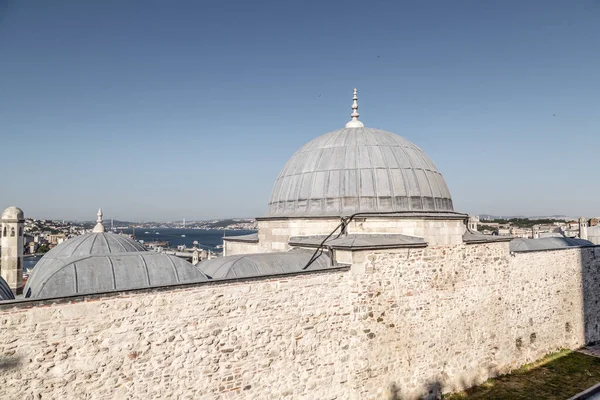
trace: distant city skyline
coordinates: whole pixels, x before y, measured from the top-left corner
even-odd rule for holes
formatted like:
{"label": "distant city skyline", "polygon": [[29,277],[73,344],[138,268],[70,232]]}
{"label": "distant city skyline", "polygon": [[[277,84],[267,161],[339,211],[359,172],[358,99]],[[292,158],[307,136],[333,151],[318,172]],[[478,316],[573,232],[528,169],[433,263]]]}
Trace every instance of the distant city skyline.
{"label": "distant city skyline", "polygon": [[600,57],[598,53],[600,4],[589,0],[575,3],[552,1],[486,3],[467,1],[433,4],[400,2],[252,2],[203,3],[193,1],[128,3],[115,1],[83,2],[58,0],[51,2],[0,2],[0,143],[3,150],[0,163],[0,210],[12,205],[22,208],[27,217],[92,221],[99,206],[108,220],[163,221],[264,216],[274,180],[287,160],[306,142],[343,126],[349,118],[353,87],[359,88],[361,119],[366,125],[399,134],[422,148],[438,166],[450,189],[456,211],[470,214],[599,216],[600,187],[594,183],[600,142]]}

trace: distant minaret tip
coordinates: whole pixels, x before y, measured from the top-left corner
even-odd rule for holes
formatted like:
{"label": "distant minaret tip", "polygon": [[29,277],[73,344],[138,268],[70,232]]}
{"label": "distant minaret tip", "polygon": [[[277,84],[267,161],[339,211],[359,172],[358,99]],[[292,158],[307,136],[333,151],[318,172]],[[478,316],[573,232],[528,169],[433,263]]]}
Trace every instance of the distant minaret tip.
{"label": "distant minaret tip", "polygon": [[347,122],[345,128],[353,128],[364,127],[364,124],[360,121],[358,119],[359,115],[358,110],[358,103],[357,90],[358,89],[354,88],[353,99],[351,119],[348,123]]}
{"label": "distant minaret tip", "polygon": [[102,217],[103,215],[102,210],[100,207],[97,214],[97,223],[95,226],[93,230],[93,232],[100,233],[105,232],[104,225],[103,227],[102,221],[103,223]]}

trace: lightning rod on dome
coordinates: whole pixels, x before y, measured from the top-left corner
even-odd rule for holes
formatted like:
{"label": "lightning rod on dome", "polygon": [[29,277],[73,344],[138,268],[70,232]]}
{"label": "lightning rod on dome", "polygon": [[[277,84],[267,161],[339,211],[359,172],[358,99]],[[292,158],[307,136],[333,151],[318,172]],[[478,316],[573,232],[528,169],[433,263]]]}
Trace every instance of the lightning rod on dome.
{"label": "lightning rod on dome", "polygon": [[100,233],[105,231],[104,227],[102,223],[103,222],[102,217],[103,215],[102,210],[100,207],[97,214],[97,223],[93,229],[93,232]]}
{"label": "lightning rod on dome", "polygon": [[358,119],[359,115],[358,110],[358,103],[357,90],[358,89],[354,88],[353,98],[353,102],[352,107],[353,111],[351,115],[351,119],[350,121],[346,123],[345,127],[348,128],[353,128],[364,127],[364,124],[360,121]]}

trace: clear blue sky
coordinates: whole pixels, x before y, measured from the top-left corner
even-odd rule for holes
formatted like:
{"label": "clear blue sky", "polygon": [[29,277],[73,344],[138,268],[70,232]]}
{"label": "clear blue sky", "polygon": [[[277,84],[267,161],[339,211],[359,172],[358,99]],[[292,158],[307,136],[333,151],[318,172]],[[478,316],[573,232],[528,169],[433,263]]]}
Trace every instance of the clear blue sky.
{"label": "clear blue sky", "polygon": [[600,215],[598,168],[600,164],[600,3],[596,1],[239,1],[0,1],[0,209],[13,204],[23,208],[27,216],[91,220],[101,205],[107,217],[142,220],[162,220],[265,215],[272,186],[281,167],[302,144],[324,133],[342,127],[349,118],[352,87],[359,88],[361,119],[369,126],[397,133],[424,149],[444,174],[453,196],[456,211],[467,213]]}

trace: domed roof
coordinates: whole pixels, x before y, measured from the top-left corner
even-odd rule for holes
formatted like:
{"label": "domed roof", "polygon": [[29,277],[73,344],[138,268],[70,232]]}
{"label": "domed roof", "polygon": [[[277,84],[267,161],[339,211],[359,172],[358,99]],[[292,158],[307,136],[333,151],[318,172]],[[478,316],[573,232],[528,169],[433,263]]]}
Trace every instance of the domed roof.
{"label": "domed roof", "polygon": [[15,299],[14,295],[6,281],[0,276],[0,301],[5,300],[11,300]]}
{"label": "domed roof", "polygon": [[[314,250],[300,249],[294,249],[288,252],[281,252],[250,254],[244,254],[231,256],[221,257],[200,262],[197,266],[208,276],[213,279],[243,278],[296,272],[300,272],[310,260],[314,254]],[[314,270],[328,268],[331,264],[328,254],[322,253],[313,261],[307,270]]]}
{"label": "domed roof", "polygon": [[117,253],[146,251],[143,245],[124,235],[106,232],[91,232],[69,239],[55,247],[45,254],[37,265],[41,263],[45,260],[60,258],[79,257],[83,256],[104,254],[116,252]]}
{"label": "domed roof", "polygon": [[125,236],[112,233],[98,232],[93,232],[69,239],[55,247],[46,253],[34,267],[26,284],[25,293],[33,280],[37,279],[37,275],[47,270],[53,270],[57,266],[61,266],[70,260],[85,257],[99,255],[105,255],[113,253],[142,252],[147,251],[141,244]]}
{"label": "domed roof", "polygon": [[349,215],[359,212],[393,212],[414,211],[425,212],[436,211],[453,212],[453,204],[448,187],[442,175],[433,162],[418,146],[397,135],[382,130],[361,126],[350,121],[346,128],[330,132],[311,141],[298,150],[283,167],[275,183],[269,203],[269,216],[332,216]]}
{"label": "domed roof", "polygon": [[518,238],[511,241],[509,246],[511,252],[530,251],[550,250],[557,249],[561,249],[571,247],[583,247],[594,246],[594,244],[590,241],[577,238],[557,237],[543,237],[545,238],[529,239]]}
{"label": "domed roof", "polygon": [[103,255],[93,256],[72,257],[62,260],[55,259],[53,263],[40,268],[36,265],[34,269],[38,273],[32,274],[25,289],[26,297],[37,298],[60,297],[65,296],[106,292],[187,283],[208,281],[207,277],[199,268],[184,260],[174,256],[146,251],[144,252],[112,253]]}
{"label": "domed roof", "polygon": [[23,212],[20,208],[12,206],[4,210],[2,214],[1,219],[5,220],[23,220],[24,218],[24,214]]}

